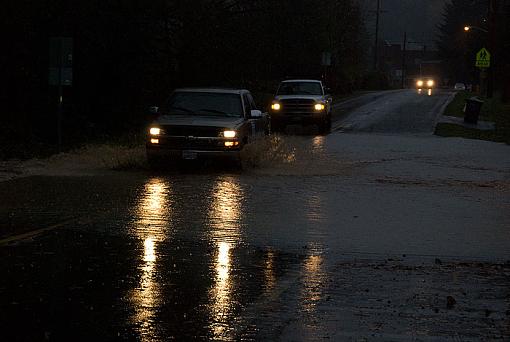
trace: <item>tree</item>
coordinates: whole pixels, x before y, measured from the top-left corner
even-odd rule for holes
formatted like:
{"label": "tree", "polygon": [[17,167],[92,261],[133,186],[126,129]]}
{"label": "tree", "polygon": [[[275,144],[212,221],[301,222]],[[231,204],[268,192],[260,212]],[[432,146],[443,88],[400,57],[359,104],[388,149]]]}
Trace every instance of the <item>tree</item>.
{"label": "tree", "polygon": [[474,80],[476,70],[474,65],[475,55],[478,50],[485,44],[486,38],[484,33],[476,30],[472,30],[468,32],[464,32],[463,28],[467,25],[471,25],[480,27],[484,27],[487,17],[487,4],[485,1],[463,0],[453,0],[444,5],[443,22],[439,27],[439,35],[437,43],[439,54],[443,61],[443,66],[445,70],[445,75],[449,77],[451,84],[458,81],[470,83]]}
{"label": "tree", "polygon": [[56,88],[48,85],[48,42],[50,37],[65,36],[73,38],[73,86],[65,88],[64,99],[65,108],[64,125],[67,136],[66,143],[73,143],[94,135],[113,134],[137,129],[144,124],[146,107],[164,101],[173,88],[181,86],[221,86],[246,87],[256,91],[273,92],[278,81],[287,76],[321,77],[324,69],[321,65],[321,54],[326,51],[332,52],[333,66],[328,71],[344,91],[355,87],[363,66],[363,47],[364,25],[355,0],[153,0],[148,3],[138,0],[113,1],[109,0],[57,0],[35,3],[25,0],[5,4],[0,15],[6,33],[5,47],[0,55],[2,72],[8,88],[0,94],[6,114],[0,120],[0,133],[11,132],[0,136],[12,141],[21,132],[31,135],[36,140],[52,143],[55,136]]}

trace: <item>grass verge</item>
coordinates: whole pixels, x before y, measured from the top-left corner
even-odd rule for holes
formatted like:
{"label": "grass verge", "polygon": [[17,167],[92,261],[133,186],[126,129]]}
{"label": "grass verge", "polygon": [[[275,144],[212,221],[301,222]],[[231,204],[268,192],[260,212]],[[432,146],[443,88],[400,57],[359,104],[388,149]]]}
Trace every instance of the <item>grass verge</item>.
{"label": "grass verge", "polygon": [[[496,129],[493,131],[483,131],[472,128],[467,128],[457,125],[449,123],[439,123],[436,127],[435,134],[439,136],[450,137],[461,137],[473,139],[485,140],[499,142],[504,142],[510,145],[510,104],[501,102],[501,96],[497,94],[492,99],[483,99],[484,103],[481,110],[480,116],[480,120],[491,121],[495,122]],[[443,115],[447,116],[464,117],[463,109],[466,99],[476,95],[467,91],[462,91],[457,93],[455,97],[445,110]]]}

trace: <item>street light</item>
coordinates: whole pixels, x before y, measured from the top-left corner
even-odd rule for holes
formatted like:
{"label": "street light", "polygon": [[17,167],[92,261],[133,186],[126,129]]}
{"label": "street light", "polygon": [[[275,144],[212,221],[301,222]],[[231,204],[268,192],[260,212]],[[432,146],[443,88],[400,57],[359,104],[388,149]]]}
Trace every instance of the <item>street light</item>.
{"label": "street light", "polygon": [[483,28],[477,26],[473,26],[469,25],[470,26],[464,26],[464,31],[467,32],[471,30],[476,30],[481,31],[485,33],[488,33],[489,31]]}
{"label": "street light", "polygon": [[[484,68],[480,68],[480,83],[481,93],[486,95],[488,98],[492,94],[489,90],[489,86],[487,82],[486,81],[487,76],[487,72]],[[472,30],[475,30],[480,31],[486,34],[490,33],[489,32],[488,30],[477,26],[467,25],[465,27],[464,25],[464,30],[466,33]],[[490,79],[489,82],[491,81]]]}

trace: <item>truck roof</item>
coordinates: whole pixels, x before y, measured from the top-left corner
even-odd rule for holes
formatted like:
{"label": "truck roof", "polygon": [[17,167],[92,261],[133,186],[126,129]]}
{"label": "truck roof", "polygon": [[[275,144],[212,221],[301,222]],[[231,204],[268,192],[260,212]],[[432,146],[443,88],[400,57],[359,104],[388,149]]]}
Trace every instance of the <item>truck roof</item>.
{"label": "truck roof", "polygon": [[321,83],[321,81],[320,80],[306,79],[288,79],[290,80],[285,80],[280,83],[295,82],[308,82]]}
{"label": "truck roof", "polygon": [[249,91],[245,89],[241,89],[223,88],[212,87],[210,88],[181,88],[175,89],[175,92],[193,92],[212,93],[216,93],[233,94],[240,95],[246,93],[250,92]]}

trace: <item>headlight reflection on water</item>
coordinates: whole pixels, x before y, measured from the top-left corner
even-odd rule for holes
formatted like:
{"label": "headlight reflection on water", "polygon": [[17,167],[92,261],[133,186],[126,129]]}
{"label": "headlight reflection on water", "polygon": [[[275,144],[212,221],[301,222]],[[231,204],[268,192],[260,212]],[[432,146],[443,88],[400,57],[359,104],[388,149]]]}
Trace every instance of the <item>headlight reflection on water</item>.
{"label": "headlight reflection on water", "polygon": [[265,285],[265,290],[268,294],[272,291],[275,286],[276,282],[275,265],[275,255],[273,251],[269,250],[267,253],[267,257],[266,258],[264,271]]}
{"label": "headlight reflection on water", "polygon": [[306,312],[315,312],[317,303],[323,298],[323,293],[322,289],[324,284],[326,281],[323,266],[324,259],[322,254],[314,254],[308,256],[304,263],[303,271],[304,279],[304,287],[301,295],[303,308]]}
{"label": "headlight reflection on water", "polygon": [[323,136],[315,136],[312,140],[312,146],[313,150],[322,152],[324,150],[325,144],[325,137]]}
{"label": "headlight reflection on water", "polygon": [[140,255],[139,278],[138,287],[132,291],[129,298],[134,310],[131,320],[138,333],[140,341],[153,341],[155,337],[155,315],[162,302],[161,285],[156,279],[158,271],[158,244],[168,238],[168,231],[172,208],[170,196],[170,185],[164,180],[157,178],[153,178],[146,183],[134,213],[134,222],[132,228],[132,234],[140,240],[142,254]]}
{"label": "headlight reflection on water", "polygon": [[241,222],[242,202],[244,198],[244,193],[236,178],[219,178],[211,191],[211,202],[208,214],[208,220],[211,225],[211,230],[210,237],[212,241],[216,246],[215,258],[212,266],[215,276],[215,280],[210,292],[210,309],[211,330],[215,339],[220,338],[227,332],[228,324],[233,313],[233,301],[232,297],[234,284],[231,277],[232,261],[232,249],[241,241]]}

